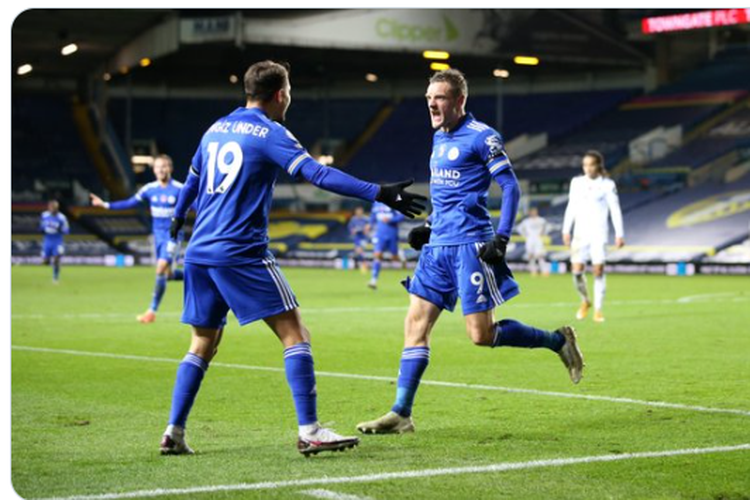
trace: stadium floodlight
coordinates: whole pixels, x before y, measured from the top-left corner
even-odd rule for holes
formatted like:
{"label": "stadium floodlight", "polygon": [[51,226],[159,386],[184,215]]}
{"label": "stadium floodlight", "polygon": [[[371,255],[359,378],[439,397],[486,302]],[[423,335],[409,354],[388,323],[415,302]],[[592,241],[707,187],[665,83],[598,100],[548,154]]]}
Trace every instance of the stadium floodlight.
{"label": "stadium floodlight", "polygon": [[378,81],[378,77],[376,74],[372,73],[367,73],[365,76],[366,81],[371,82],[369,83],[374,83]]}
{"label": "stadium floodlight", "polygon": [[432,62],[430,65],[430,69],[436,71],[441,71],[445,70],[450,69],[450,65],[446,63]]}
{"label": "stadium floodlight", "polygon": [[151,166],[154,162],[154,157],[150,155],[133,155],[131,158],[131,163],[134,165],[146,165]]}
{"label": "stadium floodlight", "polygon": [[539,64],[539,58],[531,56],[514,56],[514,63],[518,65],[522,65],[535,66]]}
{"label": "stadium floodlight", "polygon": [[67,56],[72,54],[78,51],[78,47],[76,43],[71,43],[66,45],[61,49],[61,53],[63,56]]}
{"label": "stadium floodlight", "polygon": [[102,77],[104,81],[109,81],[113,78],[112,77],[111,73],[107,72],[105,72]]}
{"label": "stadium floodlight", "polygon": [[145,68],[150,66],[152,62],[150,58],[146,57],[140,59],[139,64],[141,67]]}
{"label": "stadium floodlight", "polygon": [[508,70],[502,69],[494,69],[493,72],[493,76],[497,78],[501,78],[505,79],[509,78],[510,74]]}
{"label": "stadium floodlight", "polygon": [[422,54],[425,59],[434,60],[448,60],[450,56],[449,52],[445,51],[433,50],[425,50]]}
{"label": "stadium floodlight", "polygon": [[25,75],[31,72],[33,68],[31,64],[23,64],[17,68],[17,74],[20,75]]}
{"label": "stadium floodlight", "polygon": [[239,78],[237,75],[233,74],[232,73],[229,77],[229,80],[231,84],[236,84],[239,82]]}

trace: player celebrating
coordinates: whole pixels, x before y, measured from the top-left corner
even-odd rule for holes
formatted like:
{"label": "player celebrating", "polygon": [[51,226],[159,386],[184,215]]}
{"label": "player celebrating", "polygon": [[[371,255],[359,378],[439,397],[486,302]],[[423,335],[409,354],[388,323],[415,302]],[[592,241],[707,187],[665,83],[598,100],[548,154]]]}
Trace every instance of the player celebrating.
{"label": "player celebrating", "polygon": [[363,272],[366,271],[364,257],[364,246],[368,238],[368,218],[364,216],[364,211],[361,206],[357,206],[354,214],[351,218],[348,224],[348,229],[354,244],[354,258],[355,266],[362,270]]}
{"label": "player celebrating", "polygon": [[[553,332],[540,330],[511,319],[494,322],[493,309],[516,296],[520,291],[503,257],[518,207],[520,189],[498,132],[478,121],[464,109],[468,93],[466,81],[461,71],[450,69],[433,74],[426,95],[432,127],[435,131],[430,165],[431,175],[430,187],[433,209],[429,225],[412,229],[408,242],[421,253],[413,279],[404,281],[411,298],[405,322],[405,347],[402,354],[395,403],[389,413],[375,420],[358,424],[357,428],[364,433],[398,433],[414,431],[412,407],[419,384],[430,358],[430,334],[443,309],[453,310],[460,296],[468,335],[479,346],[545,347],[558,353],[575,384],[580,381],[583,364],[582,354],[578,348],[574,329],[564,326]],[[492,178],[503,188],[501,218],[495,233],[487,207],[488,192]]]}
{"label": "player celebrating", "polygon": [[149,204],[151,214],[156,260],[156,278],[154,290],[149,308],[145,313],[137,316],[137,320],[142,323],[153,323],[156,319],[156,314],[165,292],[168,280],[182,280],[183,272],[179,270],[172,270],[172,264],[177,256],[180,241],[170,241],[169,231],[170,223],[179,194],[183,184],[172,179],[173,166],[172,159],[166,153],[156,157],[153,166],[153,170],[157,180],[145,185],[132,197],[121,201],[105,202],[95,194],[90,194],[92,205],[112,210],[122,210],[133,209],[145,202]]}
{"label": "player celebrating", "polygon": [[401,221],[404,220],[404,216],[386,205],[381,203],[376,203],[372,206],[369,224],[375,233],[373,239],[374,248],[371,281],[367,284],[373,290],[377,289],[377,284],[381,267],[381,262],[384,252],[388,252],[394,262],[400,260],[398,251],[398,226]]}
{"label": "player celebrating", "polygon": [[[596,150],[586,151],[582,161],[583,175],[575,177],[570,184],[569,198],[565,213],[562,232],[565,245],[571,247],[571,260],[574,284],[581,298],[581,304],[576,315],[577,319],[582,320],[587,316],[591,304],[588,293],[586,279],[583,274],[586,262],[591,261],[594,274],[594,322],[605,322],[602,309],[606,288],[604,268],[609,231],[608,222],[610,215],[615,232],[615,244],[618,249],[625,245],[622,215],[615,183],[609,177],[605,168],[603,155]],[[571,227],[575,232],[571,241]]]}
{"label": "player celebrating", "polygon": [[541,272],[545,276],[549,275],[545,258],[546,254],[546,250],[543,239],[547,232],[547,220],[539,216],[538,209],[533,206],[529,211],[528,217],[523,220],[517,227],[517,232],[525,237],[525,255],[529,263],[531,276],[535,276]]}
{"label": "player celebrating", "polygon": [[51,199],[48,203],[47,210],[42,213],[40,221],[40,230],[44,233],[42,254],[45,266],[52,263],[53,273],[53,283],[58,284],[59,280],[61,256],[64,254],[64,246],[63,241],[64,235],[69,233],[69,225],[66,216],[59,212],[59,202]]}
{"label": "player celebrating", "polygon": [[241,325],[263,319],[283,344],[285,370],[296,408],[299,427],[298,451],[306,455],[328,450],[341,450],[358,445],[358,438],[341,436],[318,424],[315,378],[309,332],[302,322],[295,296],[268,248],[268,220],[274,186],[280,167],[294,177],[300,176],[319,187],[336,193],[369,201],[378,200],[412,217],[425,208],[416,201],[426,199],[403,190],[413,181],[380,186],[359,180],[336,169],[323,166],[314,160],[282,123],[291,101],[291,90],[287,66],[265,60],[249,67],[244,78],[247,103],[214,123],[204,135],[194,156],[185,186],[176,208],[172,233],[181,228],[187,207],[195,200],[198,215],[185,259],[185,278],[183,322],[192,325],[191,347],[177,371],[169,422],[160,445],[162,454],[193,453],[185,441],[185,424],[205,372],[216,353],[227,312],[231,309]]}

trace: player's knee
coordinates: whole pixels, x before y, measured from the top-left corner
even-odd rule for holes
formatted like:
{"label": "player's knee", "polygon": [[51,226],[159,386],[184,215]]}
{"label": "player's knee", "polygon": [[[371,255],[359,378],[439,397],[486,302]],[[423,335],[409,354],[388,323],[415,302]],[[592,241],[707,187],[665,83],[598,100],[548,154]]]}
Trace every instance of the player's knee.
{"label": "player's knee", "polygon": [[467,334],[473,343],[478,346],[492,346],[494,339],[494,331],[490,331],[490,329],[486,328],[481,325],[467,325]]}

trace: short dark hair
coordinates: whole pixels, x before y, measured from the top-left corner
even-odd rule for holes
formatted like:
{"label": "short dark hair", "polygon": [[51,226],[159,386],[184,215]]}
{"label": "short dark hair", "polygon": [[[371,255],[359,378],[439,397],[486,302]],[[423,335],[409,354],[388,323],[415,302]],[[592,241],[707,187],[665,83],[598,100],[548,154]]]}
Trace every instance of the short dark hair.
{"label": "short dark hair", "polygon": [[468,85],[464,74],[460,71],[451,67],[450,69],[439,71],[433,74],[429,81],[429,83],[447,82],[451,87],[454,97],[461,95],[468,97]]}
{"label": "short dark hair", "polygon": [[605,161],[604,157],[602,153],[596,150],[588,150],[584,155],[584,157],[588,156],[594,158],[598,169],[598,173],[603,176],[607,177],[608,173],[605,166]]}
{"label": "short dark hair", "polygon": [[266,60],[251,65],[246,72],[244,78],[244,83],[245,93],[248,99],[253,101],[268,102],[272,98],[275,93],[283,88],[289,80],[289,63]]}

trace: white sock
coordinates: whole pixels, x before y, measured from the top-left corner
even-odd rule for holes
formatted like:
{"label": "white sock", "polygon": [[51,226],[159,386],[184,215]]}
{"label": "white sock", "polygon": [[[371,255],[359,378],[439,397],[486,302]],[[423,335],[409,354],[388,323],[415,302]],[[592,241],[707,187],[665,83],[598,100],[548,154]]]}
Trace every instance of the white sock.
{"label": "white sock", "polygon": [[548,265],[543,256],[539,260],[539,267],[541,271],[543,274],[547,274],[549,272]]}
{"label": "white sock", "polygon": [[531,258],[529,262],[530,272],[533,274],[538,273],[537,259],[538,258],[535,257]]}
{"label": "white sock", "polygon": [[596,311],[600,311],[602,309],[604,297],[606,292],[606,277],[603,275],[599,277],[595,277],[594,282],[594,307]]}
{"label": "white sock", "polygon": [[583,302],[590,303],[588,295],[586,279],[583,273],[578,274],[574,273],[573,276],[574,285],[576,288]]}

